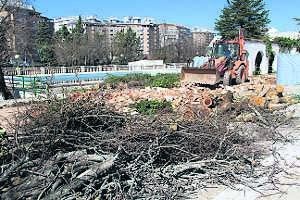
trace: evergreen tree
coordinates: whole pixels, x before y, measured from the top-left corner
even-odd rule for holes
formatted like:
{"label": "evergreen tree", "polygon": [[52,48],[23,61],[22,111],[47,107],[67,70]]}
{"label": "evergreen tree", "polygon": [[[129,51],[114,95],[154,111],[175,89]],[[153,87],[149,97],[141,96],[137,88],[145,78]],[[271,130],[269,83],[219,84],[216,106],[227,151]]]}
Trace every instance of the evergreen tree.
{"label": "evergreen tree", "polygon": [[50,26],[49,23],[42,21],[44,22],[39,22],[38,26],[36,44],[40,60],[41,63],[44,64],[49,64],[53,63],[55,59],[54,59],[53,40],[53,31],[52,31]]}
{"label": "evergreen tree", "polygon": [[72,65],[74,65],[85,64],[84,60],[85,60],[83,51],[85,51],[84,45],[86,45],[87,41],[87,36],[85,33],[85,29],[83,28],[83,24],[81,16],[79,16],[78,20],[75,27],[72,31],[71,35],[72,45]]}
{"label": "evergreen tree", "polygon": [[221,36],[225,39],[232,39],[236,37],[238,32],[239,27],[245,29],[245,36],[248,38],[252,38],[261,39],[265,34],[268,30],[267,26],[270,21],[268,17],[269,15],[269,11],[265,9],[265,5],[264,0],[231,0],[229,5],[223,9],[221,14],[215,25],[216,30],[220,32]]}
{"label": "evergreen tree", "polygon": [[74,28],[73,28],[70,33],[66,26],[63,26],[56,32],[55,37],[55,53],[59,64],[66,65],[72,65],[70,66],[79,65],[83,65],[87,64],[87,60],[88,48],[87,50],[88,40],[87,35],[83,26],[83,24],[81,16],[79,16],[78,20]]}
{"label": "evergreen tree", "polygon": [[115,38],[114,40],[114,44],[116,52],[115,52],[117,57],[119,58],[119,62],[122,64],[127,64],[128,62],[135,61],[141,58],[141,43],[140,39],[134,31],[130,28],[129,29],[125,31],[121,31],[117,33]]}
{"label": "evergreen tree", "polygon": [[70,35],[70,33],[66,26],[64,24],[56,33],[56,39],[64,40],[68,40]]}
{"label": "evergreen tree", "polygon": [[80,15],[79,17],[75,27],[72,31],[72,35],[75,36],[82,36],[84,33],[85,32],[83,26],[82,18]]}

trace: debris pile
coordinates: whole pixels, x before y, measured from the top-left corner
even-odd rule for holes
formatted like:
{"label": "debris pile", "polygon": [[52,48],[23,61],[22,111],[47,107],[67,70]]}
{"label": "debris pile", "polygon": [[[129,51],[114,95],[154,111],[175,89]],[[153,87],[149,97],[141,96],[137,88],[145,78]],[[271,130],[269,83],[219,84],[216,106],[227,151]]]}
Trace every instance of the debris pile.
{"label": "debris pile", "polygon": [[288,104],[292,103],[292,99],[284,96],[284,87],[275,84],[272,77],[259,77],[248,83],[231,87],[219,88],[212,90],[208,88],[191,85],[184,86],[177,88],[152,88],[148,87],[144,89],[130,88],[125,88],[118,90],[109,91],[105,96],[108,103],[110,105],[118,112],[133,112],[135,111],[129,107],[136,102],[147,99],[152,100],[165,100],[171,102],[175,111],[185,118],[193,119],[193,118],[201,116],[208,116],[212,111],[217,110],[223,112],[232,108],[232,103],[235,101],[247,101],[251,104],[263,108],[267,108],[271,110],[276,110],[281,109]]}
{"label": "debris pile", "polygon": [[229,88],[228,89],[234,93],[235,100],[236,99],[249,99],[250,103],[253,105],[258,106],[263,108],[267,108],[271,110],[278,110],[283,108],[288,104],[293,104],[293,98],[288,96],[284,96],[284,87],[276,84],[276,81],[274,76],[259,76],[254,78],[251,82]]}
{"label": "debris pile", "polygon": [[[219,184],[231,186],[235,183],[257,188],[254,178],[261,176],[271,178],[279,171],[276,165],[265,167],[260,165],[259,159],[264,153],[264,148],[260,146],[262,141],[276,141],[282,137],[273,128],[282,122],[284,115],[273,114],[265,110],[260,110],[243,103],[234,103],[234,110],[229,110],[221,115],[215,115],[207,120],[197,118],[192,121],[178,121],[178,117],[171,115],[155,117],[135,116],[128,116],[114,112],[105,106],[103,99],[83,98],[75,101],[66,99],[37,104],[30,107],[27,112],[19,116],[14,129],[16,133],[12,136],[8,135],[4,140],[0,141],[3,153],[1,157],[0,186],[0,199],[17,199],[21,197],[27,199],[171,199],[186,198],[191,192],[211,184]],[[257,132],[263,134],[259,137],[251,137],[252,129],[244,130],[242,125],[232,124],[240,113],[254,113],[253,118]]]}

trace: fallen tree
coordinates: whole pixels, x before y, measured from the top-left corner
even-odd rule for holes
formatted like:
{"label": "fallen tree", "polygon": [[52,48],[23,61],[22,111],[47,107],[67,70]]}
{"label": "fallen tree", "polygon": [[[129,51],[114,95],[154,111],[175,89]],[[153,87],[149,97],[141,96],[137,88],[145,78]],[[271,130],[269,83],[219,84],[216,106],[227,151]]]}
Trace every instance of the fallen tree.
{"label": "fallen tree", "polygon": [[[55,100],[44,103],[38,103],[30,106],[26,112],[19,116],[14,125],[15,134],[6,138],[1,143],[2,154],[1,158],[0,185],[0,197],[4,199],[16,199],[21,197],[35,199],[173,199],[184,198],[192,192],[211,184],[220,184],[233,187],[234,183],[247,185],[252,188],[256,187],[254,179],[263,176],[271,178],[279,171],[275,165],[272,170],[261,166],[259,160],[265,153],[261,141],[268,141],[274,142],[286,139],[275,131],[276,126],[284,122],[284,116],[251,107],[246,103],[237,103],[229,110],[219,113],[213,113],[210,118],[196,118],[192,121],[178,121],[177,113],[157,116],[130,116],[119,114],[107,108],[101,99],[89,98],[75,99]],[[245,126],[237,121],[237,116],[246,113],[252,113],[252,121],[246,124],[251,127],[245,132]]]}

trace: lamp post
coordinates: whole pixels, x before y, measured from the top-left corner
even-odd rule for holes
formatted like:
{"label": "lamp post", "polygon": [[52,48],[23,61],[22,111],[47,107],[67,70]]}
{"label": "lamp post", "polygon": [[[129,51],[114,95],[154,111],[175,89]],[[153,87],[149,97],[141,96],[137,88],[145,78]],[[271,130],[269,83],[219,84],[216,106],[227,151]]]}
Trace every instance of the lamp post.
{"label": "lamp post", "polygon": [[19,71],[19,61],[20,55],[17,54],[13,57],[15,58],[15,62],[17,71]]}

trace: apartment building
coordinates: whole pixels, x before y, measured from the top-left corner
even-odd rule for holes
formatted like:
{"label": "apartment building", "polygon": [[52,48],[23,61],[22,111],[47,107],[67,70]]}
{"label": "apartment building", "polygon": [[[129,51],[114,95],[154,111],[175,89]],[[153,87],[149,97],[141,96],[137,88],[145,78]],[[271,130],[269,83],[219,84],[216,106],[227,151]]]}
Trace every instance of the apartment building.
{"label": "apartment building", "polygon": [[164,23],[163,24],[159,24],[159,35],[160,47],[168,46],[169,45],[179,42],[183,42],[192,38],[192,34],[190,29],[184,26],[174,24],[170,24]]}
{"label": "apartment building", "polygon": [[146,58],[150,58],[153,56],[154,52],[158,47],[159,49],[159,34],[158,25],[154,23],[152,19],[150,18],[145,18],[143,19],[139,17],[126,17],[122,20],[119,20],[115,18],[110,18],[107,23],[106,26],[108,37],[109,42],[112,42],[118,32],[123,31],[125,31],[130,28],[135,32],[140,39],[141,41],[141,50]]}
{"label": "apartment building", "polygon": [[[80,16],[72,16],[68,17],[62,17],[54,19],[54,28],[55,32],[62,28],[64,25],[69,31],[73,31],[71,30],[74,29],[78,21],[79,17]],[[101,20],[99,20],[97,16],[82,16],[82,18],[83,28],[85,29],[88,27],[101,27],[103,24]]]}
{"label": "apartment building", "polygon": [[207,49],[210,43],[214,38],[215,37],[215,33],[211,32],[207,30],[196,30],[192,32],[193,43],[195,52],[196,56],[197,55],[205,56],[207,52]]}
{"label": "apartment building", "polygon": [[12,7],[8,7],[0,13],[0,16],[7,17],[7,22],[9,28],[7,32],[7,39],[9,50],[9,55],[12,61],[16,54],[20,56],[19,62],[26,64],[31,64],[34,62],[39,60],[39,58],[36,46],[36,35],[38,30],[38,26],[40,22],[45,22],[49,23],[50,30],[48,31],[54,32],[54,24],[52,20],[48,18],[43,16],[38,12],[33,9],[34,8],[27,6],[29,7],[23,7],[16,9]]}
{"label": "apartment building", "polygon": [[[151,18],[129,17],[125,17],[122,20],[117,18],[112,17],[106,20],[101,21],[95,16],[88,17],[82,17],[83,27],[88,35],[90,37],[94,37],[96,33],[104,34],[108,43],[111,45],[117,33],[121,31],[125,31],[130,28],[135,32],[136,32],[141,41],[141,50],[146,58],[151,58],[153,54],[155,49],[159,47],[158,25],[154,24],[154,20]],[[79,16],[76,17],[64,17],[55,19],[54,22],[55,31],[58,31],[62,26],[66,26],[70,32],[75,27],[78,20]]]}

